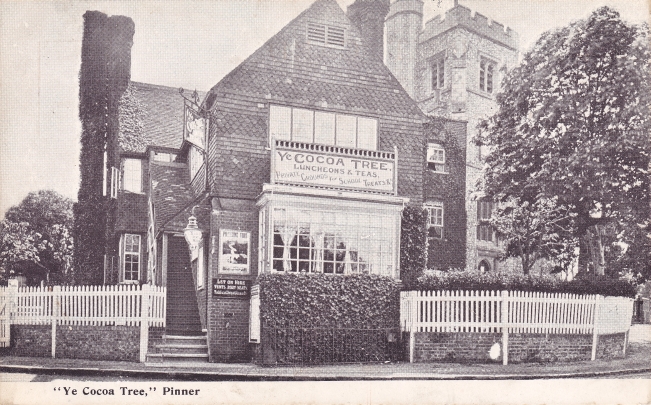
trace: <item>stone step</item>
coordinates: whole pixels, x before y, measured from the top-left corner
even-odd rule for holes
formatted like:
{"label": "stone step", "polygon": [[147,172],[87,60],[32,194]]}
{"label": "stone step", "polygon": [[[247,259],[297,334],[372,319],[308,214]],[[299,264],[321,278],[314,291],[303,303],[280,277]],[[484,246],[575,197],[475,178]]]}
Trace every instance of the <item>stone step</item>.
{"label": "stone step", "polygon": [[154,347],[155,353],[174,353],[197,354],[203,354],[207,353],[208,349],[206,344],[200,345],[202,344],[161,344]]}
{"label": "stone step", "polygon": [[165,353],[148,353],[147,358],[147,362],[163,362],[168,363],[187,362],[208,362],[208,354],[206,353]]}

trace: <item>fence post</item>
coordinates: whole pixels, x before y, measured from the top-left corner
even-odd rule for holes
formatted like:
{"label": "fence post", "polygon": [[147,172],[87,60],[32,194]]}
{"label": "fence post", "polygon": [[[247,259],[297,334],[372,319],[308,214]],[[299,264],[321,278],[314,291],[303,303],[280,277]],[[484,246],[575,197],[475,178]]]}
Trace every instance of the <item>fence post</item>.
{"label": "fence post", "polygon": [[509,333],[508,328],[508,319],[509,313],[508,309],[509,301],[509,295],[508,291],[501,291],[501,317],[502,339],[502,361],[503,365],[508,365],[508,337]]}
{"label": "fence post", "polygon": [[414,363],[415,339],[415,329],[418,318],[418,308],[417,301],[418,291],[409,291],[409,305],[411,310],[410,312],[411,318],[409,322],[410,324],[410,328],[409,353],[409,357],[410,363]]}
{"label": "fence post", "polygon": [[57,323],[61,315],[61,286],[53,286],[52,295],[52,302],[51,327],[51,352],[52,358],[56,358],[56,345]]}
{"label": "fence post", "polygon": [[594,316],[593,325],[593,336],[591,358],[592,361],[596,360],[596,355],[598,340],[599,325],[601,320],[601,312],[600,310],[603,299],[603,295],[596,295],[595,300]]}
{"label": "fence post", "polygon": [[149,320],[150,300],[150,292],[151,286],[148,284],[143,284],[141,288],[141,302],[140,325],[140,362],[145,362],[146,360],[148,345]]}

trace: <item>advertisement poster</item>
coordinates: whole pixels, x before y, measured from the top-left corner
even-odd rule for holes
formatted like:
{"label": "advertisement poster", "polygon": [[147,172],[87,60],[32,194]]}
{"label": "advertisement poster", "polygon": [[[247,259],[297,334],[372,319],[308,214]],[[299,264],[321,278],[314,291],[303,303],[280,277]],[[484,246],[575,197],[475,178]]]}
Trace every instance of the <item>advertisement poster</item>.
{"label": "advertisement poster", "polygon": [[222,229],[220,232],[220,250],[219,273],[224,274],[240,274],[244,275],[250,273],[250,233],[246,232]]}

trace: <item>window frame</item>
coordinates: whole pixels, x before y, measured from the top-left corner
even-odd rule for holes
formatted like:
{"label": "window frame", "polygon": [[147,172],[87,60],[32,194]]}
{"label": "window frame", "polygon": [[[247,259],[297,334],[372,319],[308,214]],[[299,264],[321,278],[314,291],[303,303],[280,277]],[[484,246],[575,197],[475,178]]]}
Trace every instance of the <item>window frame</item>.
{"label": "window frame", "polygon": [[496,89],[495,88],[495,81],[497,69],[497,62],[490,58],[484,56],[480,56],[479,67],[479,75],[478,86],[479,90],[487,94],[494,94]]}
{"label": "window frame", "polygon": [[[130,234],[126,233],[122,235],[120,246],[121,269],[122,283],[138,283],[140,282],[142,267],[142,236],[139,234]],[[137,237],[137,252],[127,251],[127,237]],[[129,279],[127,279],[127,255],[133,256],[137,258],[137,262],[130,261],[131,267],[129,274],[131,275]],[[133,267],[133,263],[137,264],[137,269],[136,278],[131,278],[134,272]]]}
{"label": "window frame", "polygon": [[[446,151],[444,146],[438,143],[432,142],[428,142],[427,146],[426,155],[427,167],[431,170],[438,173],[447,173],[446,156]],[[430,151],[438,152],[442,152],[442,160],[434,156],[441,154],[435,153],[430,154]],[[435,157],[433,160],[430,156]]]}
{"label": "window frame", "polygon": [[115,167],[111,166],[111,182],[110,197],[116,199],[118,195],[118,191],[120,188],[120,181],[121,173],[119,169]]}
{"label": "window frame", "polygon": [[[445,233],[445,219],[444,221],[445,214],[444,203],[439,201],[432,201],[424,204],[423,208],[427,210],[428,217],[427,220],[428,234],[428,238],[434,239],[438,239],[443,240]],[[439,236],[431,236],[429,230],[432,228],[440,228],[440,232],[437,232]],[[432,222],[432,217],[436,218],[436,223]],[[434,215],[433,216],[434,212],[440,212],[440,215]],[[440,218],[440,225],[438,222]]]}
{"label": "window frame", "polygon": [[433,92],[437,90],[445,89],[446,82],[445,77],[445,59],[443,55],[432,58],[429,62],[430,80],[430,91]]}
{"label": "window frame", "polygon": [[[134,193],[141,194],[143,193],[143,160],[138,158],[126,157],[122,159],[122,165],[121,188],[122,190]],[[138,172],[139,176],[132,174],[132,169],[136,169],[134,168],[138,167]],[[132,187],[135,189],[131,189],[135,180],[139,187]]]}
{"label": "window frame", "polygon": [[204,255],[205,255],[204,250],[204,244],[203,239],[198,248],[198,254],[196,260],[196,287],[198,291],[205,288],[205,267],[206,261]]}
{"label": "window frame", "polygon": [[[268,135],[270,144],[273,132],[276,132],[275,139],[296,142],[327,145],[346,148],[370,150],[377,151],[379,138],[380,126],[379,118],[366,116],[311,109],[275,104],[270,104],[268,112]],[[312,133],[310,139],[302,138],[295,138],[294,132],[296,127],[294,120],[295,115],[293,111],[301,111],[300,115],[307,111],[311,113],[311,129]],[[316,142],[318,128],[324,129],[324,126],[317,125],[317,115],[321,115],[324,120],[330,114],[333,116],[334,124],[332,128],[333,134],[327,138],[332,139],[332,143],[328,143]],[[339,132],[343,126],[344,120],[349,120],[352,118],[354,121],[353,129],[354,145],[341,143],[343,133]],[[359,132],[372,127],[374,132],[373,136],[366,136],[364,132]],[[321,140],[325,139],[328,134],[322,133],[318,135]],[[287,118],[290,122],[286,122]],[[288,135],[285,131],[289,131]]]}
{"label": "window frame", "polygon": [[[496,243],[495,231],[491,225],[483,222],[490,220],[492,213],[494,209],[494,202],[490,200],[485,199],[481,199],[477,201],[477,234],[476,238],[480,241]],[[484,215],[487,213],[489,215]]]}

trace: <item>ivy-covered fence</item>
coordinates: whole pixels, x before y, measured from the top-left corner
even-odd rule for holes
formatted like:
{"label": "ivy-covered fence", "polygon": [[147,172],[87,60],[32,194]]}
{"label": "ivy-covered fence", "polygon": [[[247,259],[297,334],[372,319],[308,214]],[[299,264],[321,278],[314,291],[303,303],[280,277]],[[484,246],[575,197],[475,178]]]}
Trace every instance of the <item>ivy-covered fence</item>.
{"label": "ivy-covered fence", "polygon": [[258,360],[264,364],[311,364],[349,362],[394,361],[402,359],[399,318],[400,285],[391,278],[372,275],[291,274],[264,274],[259,277],[261,334],[261,345]]}

